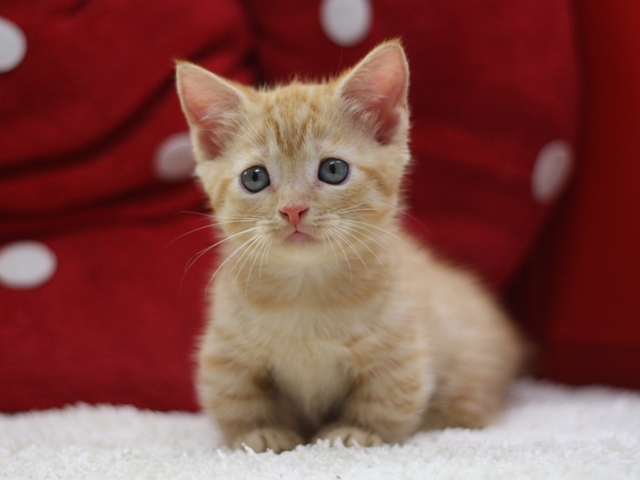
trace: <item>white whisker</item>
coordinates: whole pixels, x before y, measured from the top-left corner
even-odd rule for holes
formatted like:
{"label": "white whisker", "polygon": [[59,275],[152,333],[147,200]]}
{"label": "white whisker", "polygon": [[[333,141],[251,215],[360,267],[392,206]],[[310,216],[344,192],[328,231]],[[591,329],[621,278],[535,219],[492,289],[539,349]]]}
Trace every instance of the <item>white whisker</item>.
{"label": "white whisker", "polygon": [[[330,237],[326,237],[326,239],[329,243],[331,247],[334,254],[335,259],[336,263],[336,267],[339,267],[339,263],[336,250]],[[325,240],[323,237],[323,241]]]}
{"label": "white whisker", "polygon": [[[342,225],[341,229],[344,234],[349,236],[353,238],[362,244],[378,261],[384,269],[384,264],[375,252],[365,243],[361,240],[355,235],[349,231],[350,228],[352,232],[354,231],[366,237],[367,236],[358,231],[349,227]],[[377,243],[379,242],[374,242]]]}
{"label": "white whisker", "polygon": [[221,269],[227,263],[242,249],[250,242],[254,241],[256,237],[252,237],[241,245],[224,260],[217,268],[207,284],[205,291],[207,291],[209,286],[218,273]]}
{"label": "white whisker", "polygon": [[188,214],[205,217],[208,218],[215,218],[213,214],[209,214],[200,212],[186,211],[181,211],[176,213],[181,214]]}
{"label": "white whisker", "polygon": [[250,266],[249,271],[247,275],[247,281],[245,287],[245,295],[247,289],[254,266],[264,247],[267,243],[267,237],[264,233],[259,236],[260,240],[256,246],[255,250],[255,255],[252,254],[253,260]]}
{"label": "white whisker", "polygon": [[403,242],[403,243],[408,244],[404,239],[387,230],[368,223],[354,220],[342,219],[343,223],[344,222],[360,225],[367,227],[369,227],[382,232],[391,236]]}
{"label": "white whisker", "polygon": [[339,212],[340,214],[341,215],[351,213],[361,212],[370,211],[376,211],[379,209],[371,208],[352,208],[354,209],[350,209]]}
{"label": "white whisker", "polygon": [[361,255],[355,247],[343,234],[339,232],[334,230],[335,231],[333,233],[337,236],[353,251],[356,256],[363,264],[368,271],[368,267]]}
{"label": "white whisker", "polygon": [[361,203],[354,205],[352,205],[344,209],[330,211],[329,213],[341,213],[346,210],[352,209],[353,208],[357,208],[365,204],[367,202],[361,202]]}
{"label": "white whisker", "polygon": [[387,251],[391,251],[387,247],[387,246],[379,242],[373,237],[368,235],[364,232],[370,233],[375,236],[379,239],[382,238],[381,235],[375,233],[368,230],[364,227],[359,225],[348,225],[342,224],[340,228],[345,228],[350,230],[356,232]]}
{"label": "white whisker", "polygon": [[201,227],[192,230],[188,232],[182,234],[177,237],[170,242],[165,248],[167,248],[179,239],[196,232],[203,230],[208,229],[212,227],[225,224],[245,222],[254,222],[254,219],[244,219],[242,220],[231,220],[222,222],[210,223]]}
{"label": "white whisker", "polygon": [[261,219],[259,217],[239,216],[229,216],[225,217],[215,213],[207,213],[188,211],[182,211],[178,214],[187,214],[199,216],[215,220],[254,220],[256,221]]}
{"label": "white whisker", "polygon": [[212,226],[224,225],[229,224],[238,223],[255,222],[259,220],[259,219],[248,218],[246,219],[238,219],[221,221],[209,224]]}
{"label": "white whisker", "polygon": [[177,213],[195,215],[207,218],[213,220],[218,220],[215,222],[210,222],[203,226],[182,234],[172,240],[165,249],[181,238],[190,234],[216,226],[234,223],[252,222],[260,220],[260,218],[250,217],[245,216],[241,217],[223,217],[213,214],[209,214],[198,212],[186,211],[182,211]]}
{"label": "white whisker", "polygon": [[170,246],[179,239],[196,232],[207,229],[211,228],[211,224],[208,223],[207,225],[194,229],[188,232],[182,234],[175,238],[169,243],[167,244],[165,248],[167,248]]}
{"label": "white whisker", "polygon": [[248,233],[257,229],[261,227],[252,227],[254,228],[247,229],[235,234],[228,237],[202,250],[193,256],[192,256],[190,260],[187,264],[185,268],[185,273],[204,255],[211,250],[219,245],[228,241],[243,234]]}
{"label": "white whisker", "polygon": [[268,261],[268,253],[272,243],[272,240],[269,240],[263,252],[260,260],[259,273],[259,278],[261,278],[262,268],[263,264],[263,260],[265,260],[265,253],[267,256],[267,261],[265,261],[265,265]]}
{"label": "white whisker", "polygon": [[382,234],[366,226],[367,224],[364,225],[356,223],[354,221],[347,219],[341,219],[341,223],[342,225],[347,224],[352,227],[355,228],[359,228],[375,236],[376,238],[380,239],[384,238]]}
{"label": "white whisker", "polygon": [[333,229],[329,231],[330,235],[335,239],[338,246],[342,251],[348,266],[350,274],[350,283],[352,280],[352,271],[348,256],[347,256],[346,252],[339,241],[339,240],[336,236],[335,231],[334,233]]}
{"label": "white whisker", "polygon": [[235,288],[236,283],[240,273],[244,267],[247,261],[252,255],[247,255],[252,249],[260,239],[262,237],[259,235],[254,237],[247,245],[245,249],[240,256],[236,261],[236,262],[231,269],[229,273],[232,273],[238,265],[241,260],[245,258],[240,266],[237,271],[232,287]]}

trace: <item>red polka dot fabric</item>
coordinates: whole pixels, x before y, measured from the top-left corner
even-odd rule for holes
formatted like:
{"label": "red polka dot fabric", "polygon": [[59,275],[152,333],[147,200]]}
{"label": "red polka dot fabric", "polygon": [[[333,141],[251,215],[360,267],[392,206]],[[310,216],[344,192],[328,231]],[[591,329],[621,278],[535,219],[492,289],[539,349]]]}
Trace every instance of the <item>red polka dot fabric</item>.
{"label": "red polka dot fabric", "polygon": [[211,270],[210,252],[185,271],[186,265],[212,242],[201,194],[191,178],[192,162],[186,127],[174,89],[173,60],[189,59],[225,76],[247,83],[281,82],[297,74],[311,79],[334,74],[353,64],[384,38],[402,37],[411,65],[412,148],[416,164],[408,179],[409,227],[434,245],[446,257],[476,270],[495,290],[506,284],[526,255],[571,173],[576,130],[577,72],[568,3],[549,0],[472,2],[329,0],[319,2],[210,0],[144,2],[56,0],[31,7],[15,1],[0,12],[0,35],[7,31],[13,49],[0,62],[0,393],[0,411],[56,407],[75,402],[130,404],[151,409],[196,409],[192,378],[192,353],[205,316],[204,294]]}
{"label": "red polka dot fabric", "polygon": [[26,49],[22,60],[0,75],[0,305],[0,411],[55,407],[76,402],[131,404],[152,409],[197,409],[192,380],[192,352],[204,319],[204,292],[213,260],[207,254],[185,273],[191,257],[211,244],[211,235],[205,225],[203,196],[191,178],[192,162],[187,130],[174,87],[174,60],[188,59],[238,81],[252,83],[254,74],[248,63],[253,39],[240,3],[234,0],[195,0],[188,2],[92,2],[61,0],[34,5],[16,2],[2,6],[0,36],[6,23],[17,26],[24,36]]}
{"label": "red polka dot fabric", "polygon": [[[577,56],[572,34],[572,21],[568,3],[551,0],[536,1],[446,2],[407,0],[400,2],[333,0],[301,4],[294,0],[248,1],[258,36],[257,47],[260,78],[269,84],[284,81],[296,74],[309,78],[321,78],[354,64],[377,44],[389,38],[400,37],[406,47],[411,71],[410,102],[412,113],[411,146],[415,161],[412,175],[408,177],[411,228],[439,250],[442,255],[477,271],[495,290],[503,286],[531,248],[540,227],[569,176],[577,130]],[[553,141],[566,146],[565,152],[552,152],[544,172],[538,173],[537,188],[543,195],[534,195],[534,171],[541,152]],[[348,28],[351,17],[357,34],[367,31],[359,42],[347,48],[335,41],[333,30]],[[330,11],[322,22],[317,19],[324,10]],[[369,25],[362,19],[370,8]]]}
{"label": "red polka dot fabric", "polygon": [[585,0],[576,3],[577,32],[581,43],[585,89],[581,117],[583,132],[579,153],[583,161],[567,198],[549,226],[540,247],[528,261],[522,280],[513,289],[519,296],[518,309],[535,329],[536,336],[542,346],[538,372],[545,377],[574,384],[602,383],[640,390],[640,221],[638,207],[640,203],[640,163],[637,158],[640,147],[640,32],[637,26],[640,21],[640,2]]}

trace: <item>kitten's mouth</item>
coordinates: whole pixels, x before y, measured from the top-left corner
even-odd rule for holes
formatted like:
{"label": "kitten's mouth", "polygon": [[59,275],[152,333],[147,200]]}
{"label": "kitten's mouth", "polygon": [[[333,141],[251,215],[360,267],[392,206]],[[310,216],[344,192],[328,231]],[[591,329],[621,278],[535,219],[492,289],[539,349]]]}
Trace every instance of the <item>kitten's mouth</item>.
{"label": "kitten's mouth", "polygon": [[306,233],[302,232],[296,228],[295,231],[288,235],[285,239],[285,243],[295,244],[300,245],[314,243],[316,242],[316,239],[310,235]]}

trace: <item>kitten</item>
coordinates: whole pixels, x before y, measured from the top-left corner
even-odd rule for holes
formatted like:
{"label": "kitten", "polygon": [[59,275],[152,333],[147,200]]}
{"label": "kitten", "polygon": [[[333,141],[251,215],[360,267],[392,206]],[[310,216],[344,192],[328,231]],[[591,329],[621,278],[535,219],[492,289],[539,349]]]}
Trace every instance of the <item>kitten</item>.
{"label": "kitten", "polygon": [[222,257],[213,279],[211,317],[200,346],[197,385],[202,406],[212,414],[231,446],[279,452],[316,439],[341,439],[344,444],[368,446],[402,441],[419,429],[455,426],[474,428],[486,426],[500,412],[506,385],[517,374],[523,355],[519,334],[491,297],[470,274],[441,262],[400,227],[401,183],[410,159],[408,148],[408,65],[399,42],[386,42],[375,49],[355,67],[329,82],[314,84],[296,82],[270,90],[256,90],[222,78],[185,61],[177,65],[178,92],[191,129],[199,177],[212,206],[220,234]]}

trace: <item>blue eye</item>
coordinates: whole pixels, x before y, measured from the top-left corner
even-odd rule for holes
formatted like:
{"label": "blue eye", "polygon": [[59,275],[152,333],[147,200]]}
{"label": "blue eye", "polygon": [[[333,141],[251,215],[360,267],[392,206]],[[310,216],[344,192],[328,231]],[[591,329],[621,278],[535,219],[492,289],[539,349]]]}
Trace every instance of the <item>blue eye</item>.
{"label": "blue eye", "polygon": [[257,193],[270,185],[270,179],[267,171],[264,167],[258,166],[253,166],[243,172],[241,178],[242,183],[247,190],[252,193]]}
{"label": "blue eye", "polygon": [[328,184],[335,185],[342,183],[347,177],[349,170],[349,165],[342,160],[335,158],[327,158],[321,162],[318,174],[318,178],[322,181]]}

